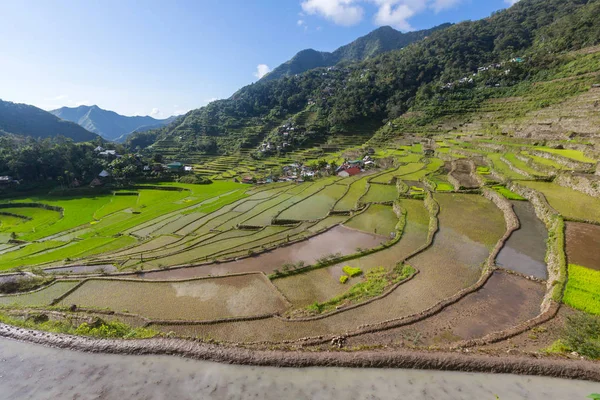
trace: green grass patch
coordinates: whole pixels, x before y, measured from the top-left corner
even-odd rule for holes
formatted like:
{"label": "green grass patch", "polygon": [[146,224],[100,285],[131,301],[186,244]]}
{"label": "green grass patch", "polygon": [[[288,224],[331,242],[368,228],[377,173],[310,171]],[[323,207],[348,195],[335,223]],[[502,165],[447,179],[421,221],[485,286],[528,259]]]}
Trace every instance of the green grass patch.
{"label": "green grass patch", "polygon": [[363,281],[352,286],[348,291],[341,295],[322,303],[316,302],[306,308],[311,314],[318,314],[330,311],[342,306],[347,306],[352,304],[356,304],[381,295],[391,286],[404,280],[416,272],[414,268],[408,265],[398,265],[391,271],[387,271],[384,267],[379,267],[369,270],[364,277]]}
{"label": "green grass patch", "polygon": [[539,191],[543,193],[551,206],[567,219],[586,221],[590,221],[600,223],[600,201],[596,198],[574,190],[553,183],[532,181],[518,182],[523,185]]}
{"label": "green grass patch", "polygon": [[566,323],[559,340],[555,342],[545,350],[546,353],[555,354],[565,354],[575,352],[581,355],[595,360],[600,359],[600,317],[583,313],[578,313],[568,317]]}
{"label": "green grass patch", "polygon": [[563,299],[564,303],[574,308],[596,315],[600,315],[600,271],[594,270],[574,264],[570,264],[568,268],[568,280]]}
{"label": "green grass patch", "polygon": [[526,200],[526,199],[514,192],[506,188],[505,186],[497,185],[498,186],[494,186],[491,188],[500,194],[504,197],[509,200],[515,200],[522,201]]}
{"label": "green grass patch", "polygon": [[349,276],[350,277],[355,277],[360,275],[364,272],[358,267],[352,267],[347,265],[342,268],[343,272]]}
{"label": "green grass patch", "polygon": [[371,184],[367,193],[367,194],[359,200],[363,203],[375,203],[390,202],[398,198],[398,193],[397,189],[395,185],[391,185]]}
{"label": "green grass patch", "polygon": [[345,284],[348,280],[349,278],[350,277],[346,275],[342,275],[341,277],[340,275],[339,281],[341,284]]}
{"label": "green grass patch", "polygon": [[121,322],[115,321],[108,322],[98,319],[92,324],[85,323],[75,326],[69,321],[63,320],[48,320],[42,312],[36,314],[32,314],[26,319],[22,319],[4,314],[0,314],[0,322],[11,325],[23,328],[56,333],[86,336],[100,338],[111,338],[136,339],[151,338],[159,335],[159,333],[150,329],[144,328],[134,328]]}

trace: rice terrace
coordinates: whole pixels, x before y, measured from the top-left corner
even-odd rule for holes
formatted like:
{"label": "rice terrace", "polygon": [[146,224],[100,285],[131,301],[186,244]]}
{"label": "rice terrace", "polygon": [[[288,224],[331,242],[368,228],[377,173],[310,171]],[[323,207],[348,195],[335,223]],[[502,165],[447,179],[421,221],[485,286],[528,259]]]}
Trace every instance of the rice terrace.
{"label": "rice terrace", "polygon": [[[404,34],[385,26],[341,50],[337,63],[301,70],[296,57],[230,97],[160,122],[149,117],[125,133],[100,131],[101,121],[82,123],[74,110],[90,118],[103,111],[97,106],[58,109],[42,125],[47,131],[57,123],[60,136],[29,135],[18,130],[38,128],[33,114],[5,122],[32,106],[0,101],[0,336],[95,353],[177,355],[217,362],[286,367],[389,367],[532,375],[600,382],[600,47],[599,0],[523,0],[483,20],[451,24]],[[349,54],[371,48],[392,34],[409,42],[393,50],[350,58]]]}
{"label": "rice terrace", "polygon": [[[114,324],[126,324],[129,337],[165,336],[188,338],[252,348],[309,349],[347,348],[475,349],[492,354],[513,346],[520,352],[551,352],[561,341],[557,321],[580,311],[600,314],[598,241],[600,236],[600,201],[580,186],[600,180],[594,173],[598,153],[592,145],[575,145],[573,150],[555,151],[560,142],[542,147],[521,139],[490,146],[486,135],[444,134],[450,152],[439,152],[439,142],[414,137],[411,142],[428,145],[436,152],[419,153],[415,144],[391,144],[367,157],[390,167],[374,168],[351,177],[328,176],[305,182],[289,181],[251,185],[216,179],[211,185],[172,183],[145,185],[81,194],[74,192],[5,199],[0,202],[2,283],[35,281],[29,292],[2,295],[2,320],[20,326],[98,335],[98,323],[109,331]],[[504,151],[521,152],[520,160],[536,170],[540,178],[507,179],[495,164],[510,165]],[[558,177],[552,176],[527,154],[534,152],[566,167]],[[31,314],[46,316],[32,323]],[[365,148],[345,150],[355,155]],[[573,308],[558,308],[563,301]]]}

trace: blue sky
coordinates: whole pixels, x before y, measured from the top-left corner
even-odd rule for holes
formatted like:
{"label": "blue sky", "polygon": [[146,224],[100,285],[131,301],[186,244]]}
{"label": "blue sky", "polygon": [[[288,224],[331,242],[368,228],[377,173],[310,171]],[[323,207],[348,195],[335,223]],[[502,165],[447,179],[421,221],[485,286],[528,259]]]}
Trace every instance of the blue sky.
{"label": "blue sky", "polygon": [[159,118],[181,113],[204,105],[214,99],[228,97],[239,88],[257,80],[258,70],[263,73],[287,60],[300,50],[307,48],[331,51],[382,25],[390,25],[403,31],[427,28],[445,22],[457,22],[489,16],[493,11],[510,6],[515,0],[191,0],[156,1],[111,0],[1,0],[0,8],[0,99],[31,104],[48,110],[65,106],[92,104],[127,115],[152,115]]}

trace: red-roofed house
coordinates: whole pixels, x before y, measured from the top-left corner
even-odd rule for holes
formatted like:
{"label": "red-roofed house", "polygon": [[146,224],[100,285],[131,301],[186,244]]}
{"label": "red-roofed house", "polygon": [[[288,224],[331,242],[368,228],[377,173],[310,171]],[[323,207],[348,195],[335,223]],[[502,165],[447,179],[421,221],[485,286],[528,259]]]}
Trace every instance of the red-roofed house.
{"label": "red-roofed house", "polygon": [[347,177],[356,175],[360,173],[361,171],[362,170],[358,167],[351,167],[341,171],[337,174],[340,177]]}

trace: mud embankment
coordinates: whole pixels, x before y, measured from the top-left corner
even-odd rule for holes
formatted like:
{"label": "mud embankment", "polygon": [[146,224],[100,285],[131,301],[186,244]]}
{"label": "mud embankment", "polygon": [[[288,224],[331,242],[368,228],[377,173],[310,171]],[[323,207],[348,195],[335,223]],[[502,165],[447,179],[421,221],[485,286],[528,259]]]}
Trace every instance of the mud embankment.
{"label": "mud embankment", "polygon": [[246,365],[286,367],[307,367],[311,366],[369,368],[407,368],[471,372],[505,373],[596,381],[600,382],[600,369],[598,363],[583,360],[573,361],[519,357],[495,357],[449,352],[380,351],[342,352],[304,352],[258,351],[207,344],[198,341],[175,339],[112,340],[87,338],[31,331],[0,324],[0,336],[20,340],[56,347],[94,353],[146,355],[174,355],[215,362]]}

